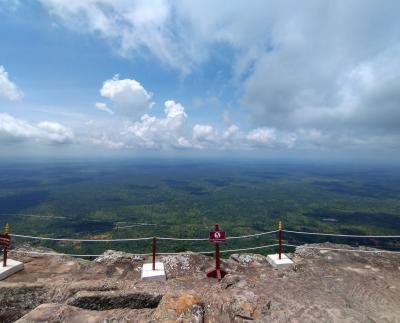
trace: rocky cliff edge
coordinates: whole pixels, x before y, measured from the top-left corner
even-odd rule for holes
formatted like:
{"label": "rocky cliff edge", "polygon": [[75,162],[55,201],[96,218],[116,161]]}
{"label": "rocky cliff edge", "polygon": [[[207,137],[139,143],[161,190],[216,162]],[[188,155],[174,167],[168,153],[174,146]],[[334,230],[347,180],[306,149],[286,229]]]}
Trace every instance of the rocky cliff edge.
{"label": "rocky cliff edge", "polygon": [[307,246],[298,247],[295,253],[289,255],[294,262],[292,268],[284,271],[272,269],[264,256],[256,254],[235,254],[222,261],[222,267],[230,273],[219,282],[206,277],[205,272],[214,265],[214,258],[194,253],[184,253],[176,255],[160,256],[157,260],[164,262],[168,278],[166,282],[140,281],[140,271],[143,263],[151,260],[125,253],[109,250],[93,261],[82,260],[60,255],[31,255],[30,251],[42,252],[50,250],[34,249],[28,246],[19,247],[10,257],[25,262],[24,270],[0,282],[0,322],[200,322],[400,322],[400,254],[366,253],[359,249],[329,244],[318,244],[316,248],[323,247],[352,249],[352,252],[312,249]]}

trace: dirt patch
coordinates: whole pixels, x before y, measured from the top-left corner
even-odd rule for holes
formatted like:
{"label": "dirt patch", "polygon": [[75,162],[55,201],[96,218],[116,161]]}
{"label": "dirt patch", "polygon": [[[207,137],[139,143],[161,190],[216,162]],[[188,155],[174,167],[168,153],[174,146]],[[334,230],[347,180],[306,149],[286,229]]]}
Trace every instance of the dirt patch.
{"label": "dirt patch", "polygon": [[37,284],[11,283],[3,283],[0,287],[0,322],[13,322],[20,317],[44,302],[47,300],[47,290],[43,285]]}
{"label": "dirt patch", "polygon": [[163,296],[161,295],[155,295],[144,293],[108,293],[78,292],[73,298],[72,300],[68,301],[68,305],[70,305],[84,309],[95,310],[99,311],[123,308],[135,309],[152,308],[156,308],[159,304]]}

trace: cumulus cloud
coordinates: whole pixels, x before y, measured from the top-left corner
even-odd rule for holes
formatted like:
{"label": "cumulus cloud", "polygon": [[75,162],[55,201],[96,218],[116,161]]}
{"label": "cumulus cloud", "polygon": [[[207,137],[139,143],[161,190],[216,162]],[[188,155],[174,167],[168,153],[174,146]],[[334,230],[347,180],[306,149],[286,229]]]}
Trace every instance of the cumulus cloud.
{"label": "cumulus cloud", "polygon": [[[360,137],[393,134],[400,130],[400,109],[398,105],[400,89],[400,26],[399,22],[400,2],[388,1],[383,5],[377,2],[353,1],[349,2],[313,1],[302,3],[295,1],[232,1],[228,4],[214,1],[120,1],[102,0],[78,1],[41,0],[42,5],[57,19],[67,27],[100,35],[123,55],[146,55],[151,54],[161,62],[187,73],[211,57],[220,44],[233,53],[232,70],[243,90],[242,104],[250,112],[257,127],[274,128],[282,132],[295,133],[302,129],[316,129],[332,135],[355,129],[359,132],[352,135]],[[213,131],[207,128],[198,128],[199,136],[211,138]],[[151,100],[144,94],[142,103]]]}
{"label": "cumulus cloud", "polygon": [[7,72],[4,67],[0,65],[0,98],[6,99],[12,101],[14,101],[19,100],[23,98],[23,92],[18,88],[16,84],[11,81],[10,80]]}
{"label": "cumulus cloud", "polygon": [[215,143],[218,139],[218,135],[219,137],[218,131],[213,128],[213,126],[206,124],[207,125],[197,124],[193,127],[193,139],[198,142],[203,143],[201,142]]}
{"label": "cumulus cloud", "polygon": [[261,144],[269,144],[275,141],[276,141],[277,138],[275,129],[267,128],[259,128],[252,130],[248,133],[246,138],[250,141]]}
{"label": "cumulus cloud", "polygon": [[99,110],[106,112],[112,115],[114,114],[114,111],[110,109],[107,105],[107,104],[100,102],[96,102],[95,105],[95,107]]}
{"label": "cumulus cloud", "polygon": [[18,119],[6,113],[0,113],[0,140],[4,143],[8,143],[28,141],[39,143],[64,144],[72,142],[74,135],[70,129],[56,122],[43,121],[35,125],[24,120]]}
{"label": "cumulus cloud", "polygon": [[62,144],[68,143],[72,141],[74,137],[72,130],[56,122],[42,121],[44,122],[40,122],[37,126],[40,131],[43,138],[53,143]]}
{"label": "cumulus cloud", "polygon": [[93,137],[89,138],[89,143],[109,148],[115,150],[125,148],[125,144],[124,142],[112,139],[109,135],[108,135],[104,133],[103,134]]}
{"label": "cumulus cloud", "polygon": [[366,6],[361,2],[355,1],[350,4],[337,2],[328,4],[324,2],[295,6],[296,14],[287,8],[278,14],[276,21],[271,25],[270,34],[271,49],[263,53],[255,60],[253,71],[245,81],[243,103],[252,113],[254,121],[260,125],[294,130],[300,128],[319,129],[333,133],[357,128],[360,137],[380,131],[393,131],[400,126],[400,110],[398,105],[400,85],[400,62],[399,58],[400,30],[397,13],[400,8],[398,3],[392,2],[386,6],[380,6],[370,3]]}
{"label": "cumulus cloud", "polygon": [[38,138],[40,133],[38,129],[34,126],[27,122],[23,120],[17,119],[5,113],[0,113],[0,137],[3,142],[14,141],[21,141],[32,138]]}
{"label": "cumulus cloud", "polygon": [[95,103],[96,108],[105,111],[109,113],[114,112],[121,115],[133,118],[143,115],[153,104],[151,100],[152,94],[146,91],[142,85],[137,81],[133,79],[120,79],[118,74],[111,79],[105,81],[99,93],[104,97],[110,99],[112,105],[110,109],[105,103]]}
{"label": "cumulus cloud", "polygon": [[267,149],[279,147],[291,148],[296,144],[298,135],[297,133],[285,132],[278,132],[276,129],[263,127],[259,128],[251,129],[247,132],[242,130],[236,125],[232,125],[224,130],[219,130],[208,124],[197,124],[193,127],[192,136],[192,147],[201,149],[205,148],[229,150],[252,149]]}
{"label": "cumulus cloud", "polygon": [[191,142],[187,139],[183,137],[179,137],[177,141],[174,145],[177,148],[182,148],[180,149],[188,148],[192,148],[193,146]]}
{"label": "cumulus cloud", "polygon": [[238,126],[232,125],[226,129],[220,131],[211,125],[207,124],[197,124],[193,126],[192,135],[193,147],[202,149],[203,148],[221,149],[230,148],[240,148],[243,143],[243,134],[240,130]]}
{"label": "cumulus cloud", "polygon": [[[223,120],[229,128],[223,129],[211,124],[214,120],[195,125],[188,131],[184,131],[188,117],[184,108],[172,100],[165,104],[165,116],[160,118],[150,115],[152,95],[135,79],[119,79],[118,75],[104,82],[99,94],[108,99],[106,103],[96,102],[95,108],[129,118],[120,134],[98,136],[97,143],[117,148],[126,146],[199,148],[206,147],[273,147],[281,145],[288,147],[328,147],[382,145],[394,146],[400,131],[400,32],[400,2],[390,1],[384,4],[354,0],[350,2],[312,0],[306,3],[295,1],[276,2],[267,0],[218,2],[209,0],[201,1],[133,1],[91,0],[87,1],[39,0],[57,22],[69,28],[103,37],[120,54],[126,57],[151,55],[159,61],[184,73],[193,72],[222,48],[229,60],[235,84],[242,95],[240,103],[251,116],[253,129],[245,131],[232,125],[232,119],[228,111],[224,111]],[[10,81],[4,68],[0,66],[0,96],[10,100],[20,99],[23,93]],[[12,125],[15,138],[29,137],[32,132],[45,130],[20,120]],[[198,100],[196,104],[205,104]]]}
{"label": "cumulus cloud", "polygon": [[141,117],[140,121],[128,123],[123,134],[130,145],[148,148],[167,148],[172,146],[181,147],[187,147],[191,144],[182,135],[184,125],[188,117],[183,106],[179,103],[172,100],[169,100],[164,103],[165,109],[164,108],[165,118],[159,118],[146,114]]}

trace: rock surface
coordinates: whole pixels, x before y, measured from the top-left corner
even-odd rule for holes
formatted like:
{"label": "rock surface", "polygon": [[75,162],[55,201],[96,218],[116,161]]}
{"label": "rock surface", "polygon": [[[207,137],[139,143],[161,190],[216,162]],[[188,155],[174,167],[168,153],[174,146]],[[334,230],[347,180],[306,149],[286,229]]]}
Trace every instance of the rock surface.
{"label": "rock surface", "polygon": [[[237,254],[222,262],[222,267],[230,273],[219,282],[205,277],[205,271],[213,266],[213,258],[194,253],[163,256],[157,259],[164,262],[167,273],[167,282],[140,281],[140,270],[143,263],[151,260],[124,253],[108,251],[94,262],[57,255],[31,255],[27,253],[14,253],[9,256],[24,262],[24,270],[0,282],[0,322],[208,322],[400,322],[400,254],[362,253],[362,249],[349,252],[312,249],[300,246],[291,257],[295,264],[291,269],[284,271],[275,270],[266,261],[264,256],[253,254]],[[349,249],[348,246],[324,244],[324,247]]]}

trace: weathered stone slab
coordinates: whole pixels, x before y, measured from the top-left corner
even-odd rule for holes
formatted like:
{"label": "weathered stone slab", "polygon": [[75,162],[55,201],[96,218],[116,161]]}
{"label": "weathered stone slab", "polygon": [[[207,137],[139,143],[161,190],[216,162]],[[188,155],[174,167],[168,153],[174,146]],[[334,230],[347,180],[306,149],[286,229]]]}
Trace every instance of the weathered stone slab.
{"label": "weathered stone slab", "polygon": [[11,259],[8,259],[7,262],[7,266],[5,267],[4,268],[1,262],[0,267],[0,280],[3,280],[8,277],[19,271],[23,270],[24,268],[24,266],[22,262]]}
{"label": "weathered stone slab", "polygon": [[149,263],[143,264],[141,275],[141,279],[144,280],[162,281],[166,281],[166,276],[164,266],[165,265],[161,262],[156,262],[155,265],[155,270],[153,270],[152,265],[152,263]]}
{"label": "weathered stone slab", "polygon": [[267,258],[268,262],[275,268],[280,269],[288,269],[293,263],[294,262],[285,255],[286,254],[281,254],[281,259],[279,259],[279,254],[271,254],[273,255],[268,255]]}

